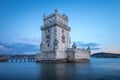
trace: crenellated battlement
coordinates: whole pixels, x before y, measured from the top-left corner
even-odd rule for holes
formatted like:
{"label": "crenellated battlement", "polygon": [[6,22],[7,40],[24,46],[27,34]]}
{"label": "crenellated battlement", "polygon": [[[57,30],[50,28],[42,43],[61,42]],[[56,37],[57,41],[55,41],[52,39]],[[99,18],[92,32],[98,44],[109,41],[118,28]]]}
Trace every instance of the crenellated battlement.
{"label": "crenellated battlement", "polygon": [[70,28],[68,25],[68,18],[65,14],[61,15],[62,14],[58,13],[58,9],[57,11],[56,9],[54,13],[47,16],[45,14],[43,17],[44,24],[43,27],[51,26],[51,24],[58,24],[58,26],[62,26],[61,25],[64,27],[69,27]]}

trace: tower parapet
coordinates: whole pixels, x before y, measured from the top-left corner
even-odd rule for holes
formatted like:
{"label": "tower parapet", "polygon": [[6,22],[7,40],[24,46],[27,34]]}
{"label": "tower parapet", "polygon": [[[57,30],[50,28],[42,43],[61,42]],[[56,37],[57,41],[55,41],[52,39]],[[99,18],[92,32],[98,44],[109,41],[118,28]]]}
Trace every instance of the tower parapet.
{"label": "tower parapet", "polygon": [[41,26],[41,30],[54,26],[58,25],[58,26],[67,30],[70,31],[71,29],[68,25],[68,18],[64,13],[63,15],[59,14],[57,9],[56,8],[54,13],[47,16],[45,15],[43,16],[44,24],[45,25]]}

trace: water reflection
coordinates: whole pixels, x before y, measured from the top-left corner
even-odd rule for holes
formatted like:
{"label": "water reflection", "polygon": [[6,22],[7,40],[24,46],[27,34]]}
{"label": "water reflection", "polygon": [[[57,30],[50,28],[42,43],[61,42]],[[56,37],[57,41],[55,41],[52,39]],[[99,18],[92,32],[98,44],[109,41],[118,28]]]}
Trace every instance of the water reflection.
{"label": "water reflection", "polygon": [[103,59],[94,58],[96,59],[90,59],[92,60],[88,63],[73,63],[63,64],[47,63],[42,63],[26,62],[14,62],[0,63],[0,80],[119,80],[120,78],[119,74],[120,72],[120,59],[107,59],[101,58]]}
{"label": "water reflection", "polygon": [[85,77],[87,76],[81,76],[83,77],[80,76],[81,72],[83,74],[85,71],[86,73],[85,74],[88,72],[85,70],[87,66],[88,68],[90,64],[91,63],[80,63],[82,64],[78,63],[74,64],[76,63],[66,63],[68,64],[64,63],[62,64],[48,63],[42,63],[41,66],[40,73],[41,77],[40,80],[74,80],[72,79],[76,80],[81,79],[79,78]]}
{"label": "water reflection", "polygon": [[56,69],[55,67],[56,71],[56,80],[68,80],[69,79],[68,75],[69,77],[69,68],[67,64],[56,64]]}
{"label": "water reflection", "polygon": [[55,67],[56,69],[55,64],[46,63],[42,63],[41,66],[41,72],[40,70],[41,79],[39,80],[56,80],[56,79],[55,76],[56,78],[55,74],[56,76]]}
{"label": "water reflection", "polygon": [[104,59],[106,60],[102,59],[97,59],[99,60],[92,59],[90,62],[86,63],[76,63],[58,64],[50,63],[46,64],[46,63],[41,64],[41,76],[40,80],[109,80],[107,79],[112,80],[116,80],[120,79],[119,72],[120,74],[120,67],[119,68],[115,66],[120,66],[120,60],[119,62],[118,60],[115,64],[116,58],[114,62],[114,60],[115,59],[110,60]]}

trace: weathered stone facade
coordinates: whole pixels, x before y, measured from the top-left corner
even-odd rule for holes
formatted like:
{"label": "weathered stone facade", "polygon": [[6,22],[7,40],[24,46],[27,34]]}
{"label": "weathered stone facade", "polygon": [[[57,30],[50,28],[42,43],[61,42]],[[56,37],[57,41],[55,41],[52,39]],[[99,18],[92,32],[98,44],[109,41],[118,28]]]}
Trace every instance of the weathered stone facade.
{"label": "weathered stone facade", "polygon": [[78,62],[82,60],[89,60],[90,58],[90,49],[84,50],[76,48],[77,47],[75,43],[73,44],[72,48],[70,48],[70,44],[71,40],[70,39],[70,35],[69,33],[71,29],[68,25],[68,18],[64,13],[63,15],[59,14],[57,9],[54,10],[56,11],[52,14],[48,16],[43,15],[44,24],[45,25],[41,26],[42,36],[42,40],[40,46],[40,50],[41,50],[40,54],[37,54],[36,60],[38,61],[45,62],[49,62],[47,61],[52,62]]}

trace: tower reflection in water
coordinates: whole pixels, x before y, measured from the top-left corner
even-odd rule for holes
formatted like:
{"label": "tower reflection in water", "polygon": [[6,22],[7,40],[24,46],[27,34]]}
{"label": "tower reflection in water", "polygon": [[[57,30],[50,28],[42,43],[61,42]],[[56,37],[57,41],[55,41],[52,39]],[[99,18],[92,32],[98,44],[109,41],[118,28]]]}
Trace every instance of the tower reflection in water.
{"label": "tower reflection in water", "polygon": [[90,73],[86,73],[88,72],[85,70],[87,66],[87,68],[91,66],[88,65],[91,63],[80,63],[82,64],[76,63],[64,63],[60,64],[48,63],[42,63],[41,66],[40,75],[39,73],[40,77],[41,75],[40,80],[72,80],[87,79],[89,77],[91,77],[83,74],[80,73],[83,73],[88,74]]}

